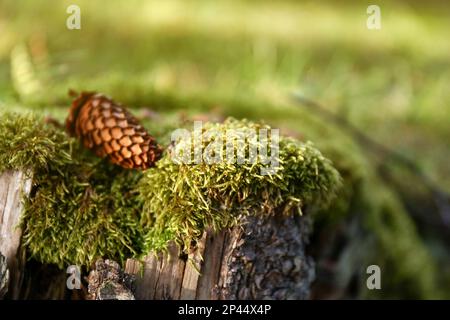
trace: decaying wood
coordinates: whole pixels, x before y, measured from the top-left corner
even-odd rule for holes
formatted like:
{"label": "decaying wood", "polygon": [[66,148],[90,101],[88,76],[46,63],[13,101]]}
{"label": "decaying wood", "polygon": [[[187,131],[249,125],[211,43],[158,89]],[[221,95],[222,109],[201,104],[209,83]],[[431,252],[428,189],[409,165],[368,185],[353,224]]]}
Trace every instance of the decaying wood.
{"label": "decaying wood", "polygon": [[135,294],[136,299],[301,299],[309,298],[310,286],[314,278],[314,265],[312,259],[306,255],[305,249],[310,231],[310,223],[308,217],[293,217],[279,216],[270,218],[250,217],[242,218],[240,226],[218,233],[208,230],[204,235],[200,242],[187,258],[179,253],[174,245],[171,246],[168,254],[151,254],[141,263],[131,259],[127,261],[125,272],[136,275]]}
{"label": "decaying wood", "polygon": [[22,198],[23,194],[28,194],[31,189],[31,179],[27,178],[24,172],[18,171],[7,171],[0,174],[0,252],[6,257],[6,261],[9,271],[9,295],[14,299],[18,299],[23,279],[23,275],[24,259],[23,254],[20,249],[21,235],[22,233],[19,227],[20,221],[20,217],[23,207]]}
{"label": "decaying wood", "polygon": [[91,271],[88,277],[89,286],[88,284],[89,299],[94,300],[135,300],[132,291],[132,287],[133,277],[127,274],[123,273],[118,263],[110,260],[99,259],[95,265],[95,270]]}
{"label": "decaying wood", "polygon": [[6,260],[6,259],[0,252],[0,299],[3,299],[8,290],[9,278],[9,271],[7,267]]}

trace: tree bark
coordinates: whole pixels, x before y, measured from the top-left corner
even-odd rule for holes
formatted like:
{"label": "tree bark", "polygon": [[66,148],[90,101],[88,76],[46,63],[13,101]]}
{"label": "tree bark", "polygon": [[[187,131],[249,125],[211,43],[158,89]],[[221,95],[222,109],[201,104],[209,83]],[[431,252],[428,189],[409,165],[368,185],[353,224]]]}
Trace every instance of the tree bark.
{"label": "tree bark", "polygon": [[149,254],[142,263],[132,259],[127,260],[125,272],[136,275],[135,292],[136,299],[219,299],[223,300],[234,299],[305,299],[309,297],[311,283],[314,279],[314,264],[311,258],[306,255],[305,249],[310,231],[310,221],[308,217],[277,216],[268,218],[254,217],[243,217],[239,227],[217,233],[208,230],[187,258],[179,254],[175,245],[170,245],[168,254]]}
{"label": "tree bark", "polygon": [[121,269],[118,263],[110,260],[98,259],[95,264],[95,269],[91,271],[88,277],[88,292],[89,294],[87,298],[90,300],[134,300],[134,296],[132,290],[133,276],[124,273]]}
{"label": "tree bark", "polygon": [[9,280],[9,271],[7,267],[6,260],[6,259],[0,252],[0,299],[4,299],[3,298],[6,294],[8,290]]}

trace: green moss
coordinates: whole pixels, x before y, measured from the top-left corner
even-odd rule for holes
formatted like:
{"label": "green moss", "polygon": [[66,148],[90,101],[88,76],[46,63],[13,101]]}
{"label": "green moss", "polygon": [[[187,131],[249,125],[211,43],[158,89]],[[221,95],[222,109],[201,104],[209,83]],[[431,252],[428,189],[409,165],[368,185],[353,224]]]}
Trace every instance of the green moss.
{"label": "green moss", "polygon": [[[140,183],[140,192],[144,208],[143,223],[151,227],[146,238],[147,249],[160,250],[165,248],[168,239],[172,239],[186,247],[201,236],[206,227],[211,226],[215,231],[235,225],[238,221],[239,215],[274,214],[279,211],[288,214],[295,212],[300,213],[305,205],[320,207],[326,205],[334,196],[337,189],[340,185],[340,176],[332,166],[311,143],[301,143],[292,139],[281,137],[279,151],[280,168],[274,174],[262,175],[260,170],[264,165],[260,161],[254,164],[250,163],[239,164],[222,161],[210,165],[203,162],[197,164],[177,163],[174,159],[175,150],[169,152],[157,163],[157,167],[147,171]],[[261,128],[270,129],[270,127],[247,121],[229,119],[222,124],[209,123],[203,126],[202,137],[202,151],[216,142],[219,136],[223,142],[215,152],[226,154],[226,130],[243,130],[254,129],[257,133]],[[177,143],[177,148],[185,149],[194,160],[194,148],[186,139]],[[214,138],[208,137],[209,130],[215,130],[219,134]],[[194,140],[194,132],[189,134]],[[232,142],[236,145],[236,139]]]}
{"label": "green moss", "polygon": [[49,171],[50,166],[61,167],[72,163],[71,150],[74,148],[73,141],[68,138],[65,133],[53,127],[45,125],[42,119],[39,120],[29,113],[24,115],[19,115],[10,113],[0,114],[0,171],[11,169],[17,169],[39,171]]}
{"label": "green moss", "polygon": [[[33,189],[30,197],[26,199],[23,217],[23,243],[32,257],[44,263],[53,263],[62,268],[72,264],[87,266],[100,256],[123,260],[129,257],[139,257],[151,250],[164,250],[171,239],[187,247],[200,236],[208,225],[217,230],[235,225],[239,214],[274,214],[277,209],[289,214],[295,209],[298,213],[306,205],[317,207],[324,205],[333,197],[340,181],[339,175],[329,162],[309,143],[304,144],[291,139],[281,138],[279,156],[281,168],[275,175],[260,175],[260,165],[242,164],[190,165],[176,164],[167,152],[156,168],[144,172],[124,170],[92,155],[61,130],[45,123],[42,119],[29,115],[3,114],[0,128],[0,171],[8,169],[20,169],[30,171],[33,176]],[[227,129],[259,129],[269,127],[245,121],[228,120],[223,124],[205,124],[204,129],[215,128],[223,131]]]}
{"label": "green moss", "polygon": [[75,140],[69,137],[61,130],[44,123],[43,119],[29,115],[3,114],[0,120],[0,171],[8,169],[21,169],[33,173],[33,187],[31,197],[26,199],[22,222],[24,231],[23,236],[23,243],[32,257],[44,263],[53,263],[62,268],[72,264],[84,266],[91,264],[97,257],[104,256],[121,260],[142,253],[142,235],[139,219],[141,205],[138,201],[133,187],[140,178],[140,172],[121,170],[83,150]]}

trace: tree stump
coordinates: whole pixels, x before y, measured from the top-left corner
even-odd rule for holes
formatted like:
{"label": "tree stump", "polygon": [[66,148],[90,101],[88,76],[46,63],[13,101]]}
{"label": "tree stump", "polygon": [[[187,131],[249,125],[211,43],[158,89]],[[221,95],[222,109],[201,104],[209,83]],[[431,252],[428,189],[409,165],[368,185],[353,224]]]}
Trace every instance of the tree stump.
{"label": "tree stump", "polygon": [[142,263],[132,259],[127,260],[125,272],[136,275],[135,292],[136,299],[216,299],[224,300],[233,299],[305,299],[309,297],[311,283],[314,279],[314,264],[311,258],[306,255],[305,249],[310,231],[310,221],[308,217],[290,216],[275,216],[266,218],[256,217],[242,217],[240,226],[217,233],[208,230],[197,245],[187,257],[180,255],[175,245],[170,245],[168,254],[149,254]]}
{"label": "tree stump", "polygon": [[[208,229],[195,247],[186,254],[180,253],[176,245],[171,244],[167,253],[150,253],[142,262],[132,259],[127,260],[124,273],[135,275],[134,294],[135,299],[305,299],[309,297],[310,286],[314,278],[314,262],[305,254],[310,232],[310,218],[306,216],[285,216],[281,214],[263,218],[264,215],[240,217],[239,226],[216,233]],[[23,172],[9,171],[0,175],[0,253],[5,256],[9,276],[2,262],[2,283],[10,282],[7,297],[13,299],[26,298],[63,299],[66,293],[65,284],[66,273],[59,270],[53,270],[51,266],[27,264],[26,269],[24,252],[20,249],[21,233],[19,226],[23,195],[31,192],[31,181]],[[99,297],[106,298],[114,296],[101,288]],[[110,279],[99,272],[98,280]],[[122,299],[133,295],[123,294]],[[1,294],[6,293],[2,287]]]}

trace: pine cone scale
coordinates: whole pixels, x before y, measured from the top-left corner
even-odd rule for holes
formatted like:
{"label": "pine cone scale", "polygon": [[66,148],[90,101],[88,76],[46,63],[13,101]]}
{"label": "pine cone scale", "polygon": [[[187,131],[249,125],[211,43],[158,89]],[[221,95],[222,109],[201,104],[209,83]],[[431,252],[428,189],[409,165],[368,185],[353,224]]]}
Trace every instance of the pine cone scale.
{"label": "pine cone scale", "polygon": [[160,157],[163,149],[157,144],[155,140],[124,107],[103,95],[95,93],[83,92],[72,104],[69,116],[66,121],[67,129],[71,135],[77,136],[86,148],[93,150],[98,157],[108,157],[112,163],[119,165],[125,168],[133,168],[146,169],[152,166]]}

